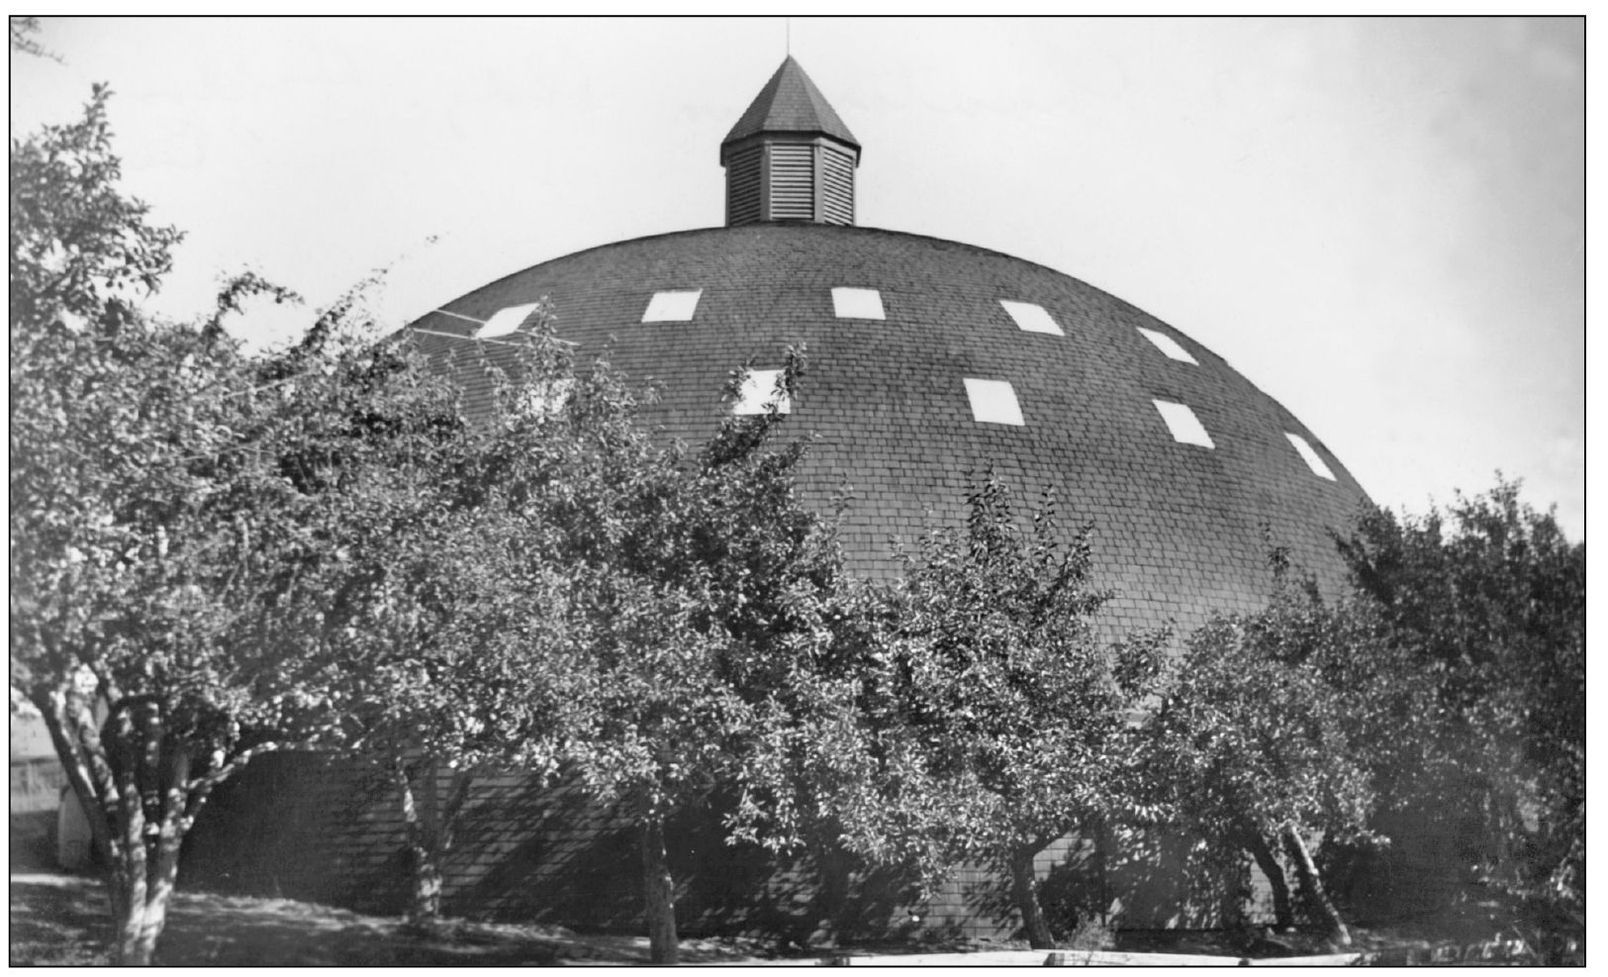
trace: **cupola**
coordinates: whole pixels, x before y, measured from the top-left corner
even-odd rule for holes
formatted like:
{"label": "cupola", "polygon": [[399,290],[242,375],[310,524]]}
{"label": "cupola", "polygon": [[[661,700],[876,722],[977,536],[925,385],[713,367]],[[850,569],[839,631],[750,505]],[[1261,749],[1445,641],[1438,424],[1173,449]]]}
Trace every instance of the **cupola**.
{"label": "cupola", "polygon": [[855,224],[854,178],[861,146],[796,60],[788,55],[721,144],[721,162],[726,170],[726,225],[791,221],[846,225]]}

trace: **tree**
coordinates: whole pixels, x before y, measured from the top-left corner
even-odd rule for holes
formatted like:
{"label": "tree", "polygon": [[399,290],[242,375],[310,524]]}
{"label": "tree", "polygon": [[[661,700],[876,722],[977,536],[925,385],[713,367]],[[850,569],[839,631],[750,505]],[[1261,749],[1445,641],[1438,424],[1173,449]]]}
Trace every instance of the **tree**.
{"label": "tree", "polygon": [[12,144],[11,682],[41,711],[106,862],[117,963],[149,963],[162,930],[183,839],[212,790],[258,753],[331,734],[343,718],[330,664],[316,638],[326,625],[322,586],[347,556],[342,546],[363,498],[350,492],[378,458],[395,457],[399,446],[457,437],[453,402],[428,385],[403,354],[344,332],[351,302],[339,302],[315,323],[307,341],[281,355],[250,360],[221,329],[221,317],[252,293],[289,294],[251,278],[233,283],[220,298],[219,314],[198,325],[163,323],[141,314],[136,301],[166,273],[177,232],[148,225],[144,205],[120,195],[105,114],[106,89],[98,87],[82,121]]}
{"label": "tree", "polygon": [[[1584,946],[1585,763],[1585,546],[1566,539],[1553,517],[1518,501],[1519,484],[1499,480],[1492,491],[1470,498],[1459,495],[1448,511],[1401,519],[1381,509],[1366,513],[1350,534],[1337,538],[1358,592],[1385,619],[1390,643],[1434,689],[1435,728],[1424,746],[1440,763],[1382,769],[1393,780],[1397,805],[1456,810],[1483,825],[1489,841],[1478,855],[1481,880],[1515,894],[1566,953],[1568,940]],[[1527,824],[1526,806],[1540,815]]]}
{"label": "tree", "polygon": [[[148,963],[162,929],[183,839],[212,789],[258,753],[327,734],[342,716],[316,636],[323,626],[320,583],[341,559],[342,444],[321,441],[306,420],[374,370],[376,355],[351,350],[265,365],[244,361],[228,338],[195,327],[155,324],[134,316],[109,329],[13,326],[12,505],[12,680],[43,713],[67,772],[107,857],[118,962]],[[407,402],[409,392],[382,380],[368,390],[369,401]]]}
{"label": "tree", "polygon": [[831,792],[830,809],[850,850],[874,862],[909,866],[933,886],[962,861],[984,861],[1008,872],[1012,900],[1034,947],[1054,945],[1038,896],[1033,859],[1052,841],[1072,831],[1093,827],[1125,809],[1134,717],[1159,671],[1164,634],[1145,634],[1111,646],[1098,639],[1092,622],[1109,595],[1088,585],[1091,551],[1086,529],[1064,543],[1052,497],[1039,506],[1030,532],[1017,525],[1006,485],[991,475],[968,499],[971,512],[964,531],[938,530],[923,538],[915,555],[907,558],[904,577],[884,593],[880,634],[855,643],[864,656],[851,670],[853,711],[823,709],[813,736],[831,755],[815,754],[815,777]]}
{"label": "tree", "polygon": [[[689,458],[679,446],[655,447],[642,435],[602,425],[599,436],[615,429],[620,437],[582,453],[588,464],[568,468],[549,513],[576,584],[571,606],[586,636],[577,673],[587,685],[574,693],[590,723],[569,740],[568,766],[591,795],[624,811],[638,826],[651,952],[655,963],[676,960],[674,889],[664,826],[678,812],[705,808],[719,786],[744,782],[774,721],[791,662],[809,656],[831,638],[822,621],[843,573],[831,528],[795,499],[792,475],[803,445],[771,448],[771,437],[783,419],[773,402],[765,414],[731,417],[701,453]],[[623,389],[598,373],[572,400],[581,415],[632,410]],[[794,394],[803,356],[790,352],[778,381],[780,393]]]}
{"label": "tree", "polygon": [[98,86],[81,122],[52,128],[12,146],[11,273],[11,546],[12,682],[41,711],[101,847],[111,854],[109,888],[117,923],[116,960],[145,962],[159,930],[182,835],[209,789],[254,747],[241,740],[242,675],[219,652],[251,625],[206,599],[206,583],[238,598],[243,581],[212,571],[248,559],[233,519],[249,520],[251,493],[278,494],[237,445],[245,378],[227,345],[203,343],[192,331],[149,329],[134,310],[138,290],[153,288],[168,265],[177,232],[147,224],[144,205],[119,195],[104,108],[108,92]]}
{"label": "tree", "polygon": [[[322,655],[333,664],[344,708],[338,734],[342,749],[374,759],[390,775],[402,811],[413,877],[411,919],[425,925],[440,915],[441,864],[476,775],[515,768],[547,780],[596,729],[585,709],[601,707],[585,694],[599,665],[597,621],[615,626],[588,588],[607,585],[607,574],[588,569],[584,555],[606,552],[609,528],[629,520],[619,488],[650,476],[657,456],[632,423],[629,392],[604,362],[579,378],[544,314],[498,345],[497,360],[475,347],[458,367],[492,373],[494,392],[486,416],[460,420],[455,402],[436,403],[435,423],[418,423],[430,413],[417,405],[364,426],[384,432],[377,441],[358,431],[354,444],[367,444],[364,458],[346,457],[348,489],[330,498],[341,506],[331,530],[342,538],[341,560],[325,565]],[[325,422],[339,424],[355,412],[337,405]],[[443,802],[437,784],[443,772],[451,780]]]}
{"label": "tree", "polygon": [[1305,838],[1320,831],[1328,838],[1374,842],[1367,825],[1377,798],[1372,766],[1393,750],[1385,735],[1411,740],[1416,685],[1388,657],[1377,622],[1348,605],[1331,609],[1311,587],[1290,587],[1280,574],[1270,606],[1258,614],[1217,617],[1193,634],[1150,721],[1142,765],[1174,822],[1223,850],[1249,852],[1271,884],[1279,925],[1294,925],[1294,906],[1277,853],[1281,848],[1294,867],[1306,912],[1340,945],[1350,945],[1349,931],[1329,896]]}

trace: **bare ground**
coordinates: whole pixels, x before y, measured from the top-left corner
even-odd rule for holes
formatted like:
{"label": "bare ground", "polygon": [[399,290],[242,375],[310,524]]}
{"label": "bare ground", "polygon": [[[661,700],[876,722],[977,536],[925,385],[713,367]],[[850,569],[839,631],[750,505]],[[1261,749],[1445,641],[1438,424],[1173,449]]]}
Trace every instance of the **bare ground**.
{"label": "bare ground", "polygon": [[[183,892],[175,893],[167,927],[160,942],[157,963],[171,966],[320,965],[532,965],[649,962],[646,937],[579,935],[561,927],[479,923],[450,920],[428,935],[410,931],[399,918],[370,916],[343,909],[289,900]],[[10,876],[10,961],[12,965],[92,965],[109,963],[106,900],[99,880],[90,876],[35,872]],[[682,962],[699,964],[768,963],[762,946],[753,940],[683,940]]]}
{"label": "bare ground", "polygon": [[[427,934],[412,930],[399,918],[372,916],[315,903],[181,891],[174,896],[168,925],[160,944],[157,962],[171,966],[307,965],[531,965],[648,964],[647,938],[619,935],[578,934],[562,927],[447,920]],[[109,963],[106,901],[99,878],[27,867],[18,870],[16,861],[10,881],[10,964],[15,965],[93,965]],[[1444,918],[1412,925],[1353,930],[1357,950],[1389,953],[1381,962],[1407,951],[1401,962],[1432,963],[1475,962],[1464,955],[1476,941],[1488,941],[1503,928],[1496,919],[1465,911],[1457,921]],[[1120,932],[1110,950],[1263,957],[1331,952],[1335,949],[1311,934],[1269,935],[1267,946],[1251,948],[1221,932]],[[809,964],[831,953],[786,957],[759,939],[684,939],[680,958],[687,964]],[[1025,943],[863,947],[854,953],[1021,949]],[[1496,962],[1483,951],[1481,963]]]}

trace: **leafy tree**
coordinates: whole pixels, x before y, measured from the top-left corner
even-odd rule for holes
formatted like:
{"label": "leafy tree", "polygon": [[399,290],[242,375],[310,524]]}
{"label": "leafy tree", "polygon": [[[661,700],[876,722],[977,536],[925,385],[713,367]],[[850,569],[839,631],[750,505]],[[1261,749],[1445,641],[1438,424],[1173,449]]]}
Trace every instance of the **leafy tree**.
{"label": "leafy tree", "polygon": [[1098,640],[1092,622],[1109,595],[1088,586],[1090,551],[1086,530],[1064,544],[1052,499],[1045,498],[1027,532],[1016,523],[1007,487],[992,474],[969,499],[970,515],[964,531],[939,530],[923,538],[902,579],[884,593],[878,633],[854,643],[863,656],[844,677],[824,676],[825,696],[842,696],[846,677],[854,709],[823,709],[810,737],[822,746],[810,760],[849,850],[876,863],[910,866],[932,885],[961,863],[983,861],[1007,871],[1013,900],[1034,947],[1051,946],[1053,939],[1039,902],[1033,859],[1056,838],[1118,817],[1131,801],[1128,763],[1134,740],[1133,718],[1159,672],[1164,634],[1148,634],[1111,646]]}
{"label": "leafy tree", "polygon": [[[11,549],[12,681],[42,713],[100,846],[111,855],[108,884],[117,924],[116,960],[146,962],[159,930],[183,832],[210,788],[255,747],[242,740],[241,720],[254,676],[226,653],[255,626],[232,611],[252,583],[218,569],[248,563],[252,554],[243,542],[258,497],[277,497],[279,489],[240,447],[240,431],[254,421],[241,396],[251,389],[228,344],[205,343],[191,330],[150,328],[138,317],[134,302],[166,272],[177,233],[147,224],[144,205],[119,195],[104,108],[108,92],[98,86],[81,122],[51,128],[11,146]],[[209,601],[207,586],[216,587],[225,601]]]}
{"label": "leafy tree", "polygon": [[351,302],[338,303],[316,322],[306,342],[280,355],[249,360],[220,326],[246,294],[289,294],[248,277],[226,288],[217,314],[197,326],[153,321],[139,312],[138,299],[161,281],[178,234],[147,223],[145,206],[120,195],[105,114],[106,89],[98,87],[82,121],[13,143],[11,234],[11,681],[41,712],[106,863],[117,962],[149,963],[164,925],[183,839],[212,790],[259,752],[336,733],[346,719],[323,633],[330,625],[324,589],[350,555],[343,545],[375,496],[353,491],[407,447],[459,437],[453,403],[428,386],[402,353],[343,332]]}
{"label": "leafy tree", "polygon": [[[732,417],[698,456],[688,458],[679,446],[655,447],[642,435],[623,436],[605,449],[585,452],[593,467],[570,468],[549,516],[563,536],[575,589],[570,607],[582,620],[584,664],[575,671],[587,685],[572,692],[591,723],[569,741],[568,765],[591,795],[624,811],[639,825],[650,946],[655,963],[676,961],[674,889],[664,831],[667,820],[680,810],[705,809],[720,784],[742,782],[781,711],[775,702],[791,663],[830,640],[822,621],[841,577],[841,558],[828,526],[796,500],[791,476],[803,446],[770,447],[773,432],[783,419],[773,406],[763,414]],[[592,410],[630,410],[619,387],[591,385]],[[794,393],[803,356],[790,352],[778,382],[781,392]]]}
{"label": "leafy tree", "polygon": [[1142,764],[1174,822],[1222,849],[1248,851],[1271,883],[1279,925],[1294,925],[1294,907],[1277,853],[1282,849],[1294,867],[1307,913],[1341,945],[1349,945],[1349,932],[1329,896],[1305,838],[1320,831],[1327,838],[1372,843],[1378,840],[1367,829],[1377,798],[1372,769],[1387,753],[1399,751],[1384,734],[1411,740],[1412,719],[1425,700],[1383,644],[1378,623],[1348,604],[1330,608],[1311,587],[1289,587],[1281,576],[1270,606],[1259,614],[1217,617],[1193,634],[1155,713],[1149,718]]}
{"label": "leafy tree", "polygon": [[[327,687],[324,743],[375,760],[393,781],[402,813],[414,879],[410,918],[425,924],[440,914],[441,858],[451,846],[454,824],[477,770],[541,746],[519,719],[545,701],[532,663],[546,662],[547,610],[560,593],[552,566],[524,559],[527,522],[507,500],[510,477],[498,478],[486,460],[495,455],[518,456],[521,445],[500,444],[530,432],[496,424],[473,424],[462,415],[456,391],[408,349],[404,339],[378,344],[358,333],[322,329],[291,352],[311,365],[352,356],[365,366],[324,389],[322,401],[297,421],[295,436],[280,464],[309,499],[308,531],[331,546],[296,568],[310,581],[303,597],[315,606],[308,658]],[[447,799],[441,804],[436,781],[443,768],[450,772]]]}
{"label": "leafy tree", "polygon": [[1433,764],[1381,766],[1397,806],[1458,811],[1484,825],[1488,843],[1479,854],[1482,881],[1510,890],[1540,916],[1543,930],[1583,946],[1585,815],[1585,546],[1567,540],[1552,517],[1518,501],[1518,484],[1499,481],[1495,489],[1419,518],[1398,518],[1381,509],[1365,514],[1353,532],[1339,540],[1357,591],[1375,606],[1388,628],[1388,641],[1434,689],[1434,729],[1423,745]]}
{"label": "leafy tree", "polygon": [[[212,789],[260,752],[330,734],[343,715],[318,636],[325,625],[322,584],[342,559],[342,487],[352,471],[341,449],[308,421],[373,375],[379,355],[351,349],[262,363],[244,360],[228,337],[204,328],[150,323],[136,315],[108,328],[13,324],[12,507],[12,681],[40,709],[107,861],[119,962],[149,962],[162,929],[183,839]],[[367,388],[366,402],[398,408],[413,398],[383,378]]]}

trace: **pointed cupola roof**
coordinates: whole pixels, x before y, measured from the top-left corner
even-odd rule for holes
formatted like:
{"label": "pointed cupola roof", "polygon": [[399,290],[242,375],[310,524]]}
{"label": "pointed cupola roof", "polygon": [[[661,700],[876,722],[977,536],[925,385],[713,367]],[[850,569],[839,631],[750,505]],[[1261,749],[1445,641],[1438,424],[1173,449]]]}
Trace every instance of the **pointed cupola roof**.
{"label": "pointed cupola roof", "polygon": [[826,135],[852,146],[858,157],[859,143],[797,61],[789,55],[762,89],[723,141],[722,147],[757,135],[773,133],[817,133]]}
{"label": "pointed cupola roof", "polygon": [[726,224],[732,226],[752,223],[795,222],[853,225],[855,220],[854,178],[862,147],[795,59],[788,55],[720,145],[720,160],[727,173]]}

